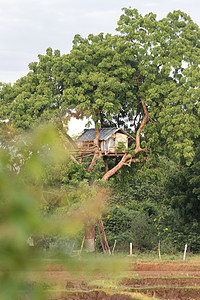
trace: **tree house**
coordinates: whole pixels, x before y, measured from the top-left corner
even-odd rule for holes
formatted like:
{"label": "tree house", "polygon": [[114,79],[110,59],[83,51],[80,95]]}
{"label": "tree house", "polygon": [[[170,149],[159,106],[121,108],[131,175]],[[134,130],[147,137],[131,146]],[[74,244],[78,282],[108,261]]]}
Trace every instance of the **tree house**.
{"label": "tree house", "polygon": [[[100,152],[101,150],[102,156],[122,156],[128,148],[133,140],[135,140],[132,136],[121,128],[100,128],[99,148]],[[93,129],[87,129],[77,138],[76,142],[78,146],[79,152],[79,157],[84,157],[93,155],[95,149],[94,140],[96,136],[96,132],[95,128],[91,128]]]}

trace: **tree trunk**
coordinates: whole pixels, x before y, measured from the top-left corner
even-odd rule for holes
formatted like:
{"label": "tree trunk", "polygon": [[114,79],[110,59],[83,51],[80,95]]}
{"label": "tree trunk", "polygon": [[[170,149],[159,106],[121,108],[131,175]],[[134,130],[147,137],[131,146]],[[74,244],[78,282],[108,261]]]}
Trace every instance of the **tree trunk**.
{"label": "tree trunk", "polygon": [[97,148],[99,151],[99,145],[100,131],[98,127],[94,129],[96,129],[96,135],[94,140],[94,144]]}
{"label": "tree trunk", "polygon": [[[95,232],[96,222],[95,224],[89,225],[85,225],[85,239],[86,251],[89,252],[94,252],[95,250]],[[97,122],[95,122],[96,134],[94,141],[95,151],[93,158],[87,171],[90,172],[92,172],[95,166],[98,159],[102,157],[101,151],[99,149],[99,145],[100,131],[98,127],[97,126]],[[92,185],[92,184],[93,183],[89,184]]]}
{"label": "tree trunk", "polygon": [[86,251],[89,252],[94,252],[95,250],[95,230],[96,224],[92,224],[90,225],[85,225],[85,239]]}
{"label": "tree trunk", "polygon": [[[93,158],[87,171],[90,172],[92,172],[97,162],[97,160],[101,158],[102,157],[101,150],[99,148],[99,144],[100,132],[99,128],[96,128],[96,135],[94,140],[95,152]],[[96,122],[95,125],[96,127]]]}
{"label": "tree trunk", "polygon": [[101,158],[102,156],[101,152],[99,151],[95,152],[95,153],[88,169],[87,170],[88,172],[92,172],[97,162],[97,160]]}
{"label": "tree trunk", "polygon": [[105,172],[106,174],[109,170],[108,163],[107,156],[103,156],[104,163],[105,167]]}

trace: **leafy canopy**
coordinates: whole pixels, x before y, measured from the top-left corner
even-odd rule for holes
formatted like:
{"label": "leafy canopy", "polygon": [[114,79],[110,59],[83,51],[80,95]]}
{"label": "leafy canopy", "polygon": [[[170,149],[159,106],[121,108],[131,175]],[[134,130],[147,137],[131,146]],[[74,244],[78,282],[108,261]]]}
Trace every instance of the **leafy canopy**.
{"label": "leafy canopy", "polygon": [[194,140],[200,135],[199,118],[200,111],[199,100],[200,91],[199,86],[200,72],[199,68],[200,58],[200,32],[199,28],[188,15],[180,11],[175,11],[158,21],[155,14],[149,13],[144,16],[140,15],[136,9],[123,9],[117,28],[118,34],[113,36],[109,34],[89,35],[88,38],[82,38],[79,34],[75,36],[72,49],[69,54],[61,56],[58,50],[53,52],[51,48],[47,49],[46,55],[39,55],[39,61],[29,64],[30,71],[26,76],[18,80],[13,86],[6,84],[2,85],[0,93],[0,101],[1,109],[0,118],[10,120],[16,127],[25,129],[31,127],[35,123],[54,118],[61,124],[66,116],[91,117],[97,128],[103,125],[126,125],[136,132],[143,119],[144,115],[141,103],[142,98],[149,113],[149,122],[143,129],[146,145],[153,153],[164,153],[177,159],[185,158],[188,164],[192,162],[194,155]]}
{"label": "leafy canopy", "polygon": [[153,122],[146,127],[147,139],[149,143],[150,147],[158,151],[163,149],[164,145],[171,150],[173,149],[177,158],[184,156],[189,164],[192,160],[194,155],[194,145],[193,140],[198,137],[200,133],[199,122],[199,99],[200,93],[199,84],[200,68],[199,70],[200,56],[200,31],[198,26],[184,13],[180,11],[175,11],[159,21],[156,20],[156,15],[151,13],[142,17],[137,10],[128,9],[124,9],[124,14],[120,17],[117,30],[121,33],[124,38],[124,42],[129,44],[131,48],[135,48],[136,52],[134,59],[138,61],[138,71],[141,75],[140,80],[140,94],[144,99]]}

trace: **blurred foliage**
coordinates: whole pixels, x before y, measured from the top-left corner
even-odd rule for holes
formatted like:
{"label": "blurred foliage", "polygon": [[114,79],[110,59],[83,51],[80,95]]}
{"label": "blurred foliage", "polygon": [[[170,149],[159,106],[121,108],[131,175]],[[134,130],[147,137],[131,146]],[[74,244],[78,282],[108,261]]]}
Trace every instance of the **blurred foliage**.
{"label": "blurred foliage", "polygon": [[[42,166],[40,166],[41,160],[34,156],[31,163],[27,169],[28,173],[25,182],[23,174],[21,177],[21,170],[25,165],[29,155],[31,156],[33,148],[36,152],[36,144],[33,143],[31,148],[27,146],[25,139],[23,141],[24,149],[21,144],[22,140],[15,135],[11,142],[8,138],[9,147],[4,146],[0,148],[0,200],[0,224],[1,228],[0,241],[0,286],[0,299],[16,299],[28,293],[30,299],[35,299],[37,291],[29,289],[28,292],[25,287],[26,272],[39,263],[39,257],[32,251],[32,247],[29,247],[27,241],[29,237],[41,227],[41,220],[38,207],[38,203],[40,193],[38,189],[33,189],[30,185],[33,179],[33,185],[35,185],[41,175]],[[37,294],[38,299],[43,299],[42,294]],[[36,165],[34,169],[33,159],[35,160]],[[20,154],[20,149],[24,150]],[[19,143],[15,140],[20,139]],[[38,133],[38,138],[41,136]]]}
{"label": "blurred foliage", "polygon": [[[27,292],[25,286],[26,272],[36,264],[40,261],[34,262],[36,255],[31,250],[27,243],[27,239],[31,236],[31,234],[39,229],[40,225],[40,220],[34,194],[29,189],[21,180],[18,175],[13,173],[11,170],[10,162],[8,153],[2,149],[0,152],[1,163],[0,170],[0,193],[1,197],[0,202],[0,269],[1,269],[0,276],[0,297],[2,300],[7,299],[19,299],[19,294],[26,295]],[[35,299],[36,295],[36,291],[29,290],[30,295],[30,299]],[[37,294],[38,299],[43,299],[42,295]]]}
{"label": "blurred foliage", "polygon": [[[0,299],[34,299],[44,299],[45,295],[36,286],[27,284],[27,271],[35,270],[37,266],[41,268],[41,249],[50,248],[47,244],[51,245],[51,249],[61,253],[66,254],[71,252],[70,244],[76,236],[76,240],[84,225],[101,216],[104,202],[107,197],[109,197],[108,190],[99,185],[94,185],[90,187],[85,182],[77,183],[75,188],[72,184],[68,186],[63,184],[63,175],[61,171],[66,170],[69,159],[68,153],[63,145],[58,133],[51,125],[43,125],[32,131],[31,130],[22,134],[13,133],[11,139],[9,126],[6,131],[4,124],[0,131],[3,137],[0,152],[0,268]],[[65,258],[67,266],[75,266],[73,261],[68,260],[68,255]],[[33,239],[34,246],[28,245],[29,238]]]}

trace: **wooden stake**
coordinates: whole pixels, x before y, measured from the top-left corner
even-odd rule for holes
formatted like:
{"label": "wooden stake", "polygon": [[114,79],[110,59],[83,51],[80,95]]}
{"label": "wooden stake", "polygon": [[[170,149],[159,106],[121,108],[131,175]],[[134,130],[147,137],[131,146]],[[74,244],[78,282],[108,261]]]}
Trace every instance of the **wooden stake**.
{"label": "wooden stake", "polygon": [[158,251],[160,261],[161,259],[160,246],[160,239],[158,245]]}
{"label": "wooden stake", "polygon": [[84,235],[81,246],[80,253],[81,254],[85,240],[85,236]]}
{"label": "wooden stake", "polygon": [[103,224],[102,220],[100,218],[99,223],[99,225],[101,229],[103,238],[104,238],[105,244],[105,248],[108,254],[111,254],[109,246],[107,240]]}
{"label": "wooden stake", "polygon": [[183,257],[183,261],[185,261],[186,257],[187,248],[187,244],[185,244],[184,254]]}
{"label": "wooden stake", "polygon": [[101,234],[100,229],[98,223],[97,226],[98,231],[100,239],[100,240],[102,247],[104,253],[106,253],[104,245]]}
{"label": "wooden stake", "polygon": [[130,256],[132,256],[132,243],[130,243]]}
{"label": "wooden stake", "polygon": [[112,251],[112,255],[114,255],[114,252],[117,240],[115,240],[114,245]]}

